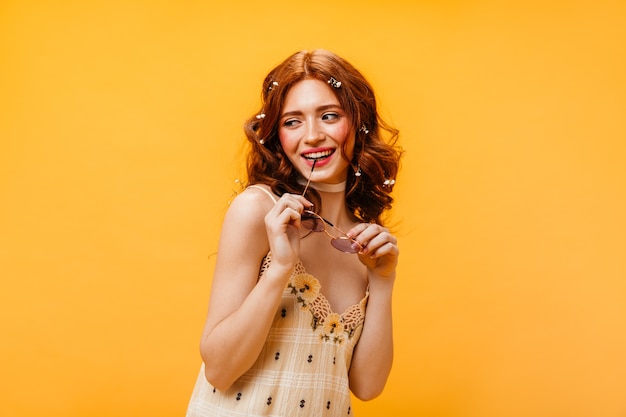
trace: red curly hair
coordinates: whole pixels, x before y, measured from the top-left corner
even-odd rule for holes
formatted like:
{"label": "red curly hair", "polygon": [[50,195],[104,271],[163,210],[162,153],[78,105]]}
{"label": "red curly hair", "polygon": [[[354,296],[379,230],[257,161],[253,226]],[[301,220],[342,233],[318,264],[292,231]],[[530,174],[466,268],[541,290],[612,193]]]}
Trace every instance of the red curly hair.
{"label": "red curly hair", "polygon": [[[361,168],[361,176],[348,175],[346,187],[346,204],[359,221],[382,223],[381,214],[391,207],[393,182],[397,174],[402,151],[396,144],[399,132],[381,119],[377,111],[375,95],[371,85],[359,71],[343,58],[324,50],[298,51],[269,72],[263,83],[261,111],[248,119],[243,127],[251,148],[247,160],[248,184],[263,183],[269,185],[274,193],[281,195],[286,192],[300,194],[304,187],[298,183],[299,173],[290,162],[283,150],[278,137],[279,121],[286,95],[292,86],[305,79],[317,79],[326,83],[332,78],[342,83],[340,87],[332,89],[343,109],[350,118],[355,136],[355,145],[351,163],[355,169]],[[319,195],[314,189],[309,189],[313,201],[318,209],[322,205]],[[348,160],[344,143],[343,154]]]}

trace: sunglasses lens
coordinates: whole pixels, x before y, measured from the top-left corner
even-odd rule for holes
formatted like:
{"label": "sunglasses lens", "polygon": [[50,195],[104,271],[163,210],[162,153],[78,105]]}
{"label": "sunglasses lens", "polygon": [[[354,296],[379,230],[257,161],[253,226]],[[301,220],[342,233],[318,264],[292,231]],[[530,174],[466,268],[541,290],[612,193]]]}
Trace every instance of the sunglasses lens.
{"label": "sunglasses lens", "polygon": [[332,246],[341,251],[347,253],[355,253],[359,251],[357,250],[352,247],[353,241],[349,239],[345,238],[335,238],[331,240],[331,242]]}
{"label": "sunglasses lens", "polygon": [[[313,212],[306,211],[301,214],[301,238],[308,236],[312,232],[323,232],[327,229],[324,220]],[[354,241],[346,237],[333,237],[327,232],[331,238],[331,245],[342,252],[349,253],[356,253],[360,250],[353,248]],[[329,223],[329,225],[333,225]]]}
{"label": "sunglasses lens", "polygon": [[324,231],[324,225],[322,220],[311,214],[304,212],[301,217],[301,226],[309,230],[316,232],[320,232]]}

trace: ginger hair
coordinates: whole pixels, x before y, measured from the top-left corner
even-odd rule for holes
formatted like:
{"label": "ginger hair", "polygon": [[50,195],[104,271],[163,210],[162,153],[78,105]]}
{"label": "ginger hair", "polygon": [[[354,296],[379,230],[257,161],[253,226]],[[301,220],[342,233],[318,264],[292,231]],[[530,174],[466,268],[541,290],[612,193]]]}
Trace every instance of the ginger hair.
{"label": "ginger hair", "polygon": [[[358,70],[344,59],[327,50],[297,51],[269,72],[263,83],[261,112],[251,116],[244,124],[244,129],[250,148],[247,159],[248,184],[265,183],[278,195],[285,193],[301,193],[304,187],[297,182],[300,175],[284,153],[278,137],[279,123],[285,98],[291,87],[304,79],[316,79],[327,82],[332,78],[342,83],[338,88],[331,87],[343,109],[350,118],[355,136],[355,143],[351,164],[356,171],[360,167],[361,176],[348,175],[346,187],[346,204],[359,221],[382,223],[381,214],[392,207],[393,199],[391,194],[393,183],[398,171],[402,151],[396,144],[399,132],[379,117],[375,95],[370,84]],[[309,189],[310,197],[318,209],[322,205],[319,195],[314,189]],[[344,143],[343,155],[348,159]]]}

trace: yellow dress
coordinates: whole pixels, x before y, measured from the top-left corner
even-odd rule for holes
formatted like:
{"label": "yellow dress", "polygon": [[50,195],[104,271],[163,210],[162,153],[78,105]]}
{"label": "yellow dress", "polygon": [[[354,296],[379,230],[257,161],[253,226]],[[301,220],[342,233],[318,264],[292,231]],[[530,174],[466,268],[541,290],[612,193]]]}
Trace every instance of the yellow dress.
{"label": "yellow dress", "polygon": [[[264,346],[255,364],[226,391],[218,391],[206,381],[202,366],[187,409],[187,417],[235,417],[269,416],[282,417],[311,416],[352,416],[348,377],[353,351],[362,331],[368,296],[367,292],[360,303],[350,307],[342,313],[333,312],[327,299],[322,293],[318,280],[306,272],[304,266],[298,262],[283,292],[281,304],[277,311]],[[271,253],[264,260],[260,273],[261,280],[271,260]],[[254,326],[253,318],[249,325]]]}

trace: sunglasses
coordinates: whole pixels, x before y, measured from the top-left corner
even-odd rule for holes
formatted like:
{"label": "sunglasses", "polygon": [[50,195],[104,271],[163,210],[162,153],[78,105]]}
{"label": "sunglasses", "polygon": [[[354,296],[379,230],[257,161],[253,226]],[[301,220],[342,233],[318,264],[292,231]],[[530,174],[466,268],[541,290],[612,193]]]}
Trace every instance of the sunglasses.
{"label": "sunglasses", "polygon": [[[343,231],[324,218],[310,210],[305,210],[301,216],[301,226],[309,232],[300,238],[306,237],[312,232],[325,232],[331,239],[331,245],[342,252],[349,253],[356,253],[363,249],[362,247],[355,239],[351,238]],[[306,194],[311,181],[311,177],[315,167],[317,160],[314,160],[309,177],[303,192],[302,197]],[[326,225],[328,225],[343,235],[341,236],[335,236],[328,232]]]}

